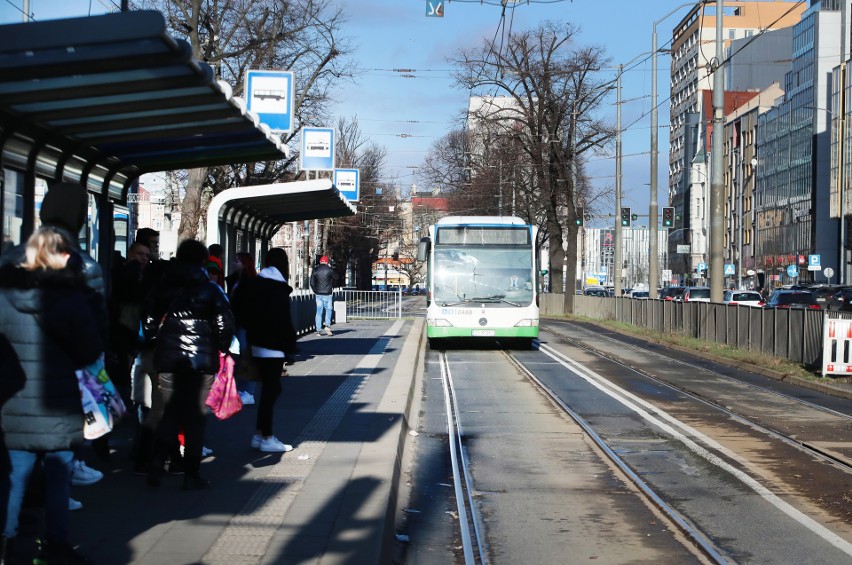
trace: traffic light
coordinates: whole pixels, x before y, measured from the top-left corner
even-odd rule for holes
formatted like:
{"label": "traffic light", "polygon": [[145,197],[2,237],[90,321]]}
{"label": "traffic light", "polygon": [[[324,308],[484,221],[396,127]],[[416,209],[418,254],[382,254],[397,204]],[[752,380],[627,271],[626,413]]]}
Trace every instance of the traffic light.
{"label": "traffic light", "polygon": [[620,217],[622,227],[629,227],[631,224],[631,209],[628,207],[622,207]]}
{"label": "traffic light", "polygon": [[584,220],[584,208],[579,206],[576,210],[576,225],[581,226],[583,226]]}
{"label": "traffic light", "polygon": [[673,207],[663,207],[662,222],[663,227],[670,228],[674,226],[674,222],[675,216]]}

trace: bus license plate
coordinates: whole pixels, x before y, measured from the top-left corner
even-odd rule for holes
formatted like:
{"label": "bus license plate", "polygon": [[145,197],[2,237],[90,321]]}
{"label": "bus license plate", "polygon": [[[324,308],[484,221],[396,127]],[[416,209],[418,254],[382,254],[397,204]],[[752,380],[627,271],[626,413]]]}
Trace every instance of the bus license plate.
{"label": "bus license plate", "polygon": [[491,337],[495,336],[495,330],[472,330],[471,335],[474,337]]}

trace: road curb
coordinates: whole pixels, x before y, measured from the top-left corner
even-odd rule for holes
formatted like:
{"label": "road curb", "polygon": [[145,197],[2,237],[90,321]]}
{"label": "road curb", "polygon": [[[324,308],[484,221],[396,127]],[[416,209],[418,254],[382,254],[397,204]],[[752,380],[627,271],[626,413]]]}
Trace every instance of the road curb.
{"label": "road curb", "polygon": [[[398,501],[405,449],[412,420],[417,378],[417,372],[421,369],[420,356],[424,341],[421,337],[424,333],[425,318],[415,318],[401,349],[399,358],[393,370],[388,387],[378,406],[378,413],[393,413],[402,414],[393,423],[386,434],[375,442],[365,446],[359,458],[359,466],[362,459],[375,470],[377,466],[382,467],[380,475],[383,479],[380,499],[387,503],[382,518],[383,524],[373,530],[381,534],[381,539],[376,541],[377,558],[375,563],[387,563],[395,550],[396,513]],[[393,458],[388,457],[389,452],[394,454]],[[353,475],[359,475],[357,467]]]}

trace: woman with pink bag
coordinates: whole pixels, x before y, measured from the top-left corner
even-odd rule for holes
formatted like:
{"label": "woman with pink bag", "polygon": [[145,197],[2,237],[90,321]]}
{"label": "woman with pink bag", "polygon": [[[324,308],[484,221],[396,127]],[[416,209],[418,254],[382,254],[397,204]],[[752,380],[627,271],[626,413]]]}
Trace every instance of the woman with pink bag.
{"label": "woman with pink bag", "polygon": [[185,240],[178,247],[175,260],[168,267],[163,277],[151,292],[144,311],[143,328],[146,338],[154,342],[154,364],[159,374],[158,386],[164,405],[163,414],[157,427],[154,454],[148,472],[148,483],[152,486],[159,486],[164,469],[164,461],[172,454],[175,439],[182,428],[185,440],[183,462],[185,491],[206,488],[210,483],[200,476],[205,420],[205,404],[220,366],[220,353],[228,350],[234,336],[234,319],[227,299],[222,288],[210,280],[203,267],[208,255],[207,248],[197,240]]}

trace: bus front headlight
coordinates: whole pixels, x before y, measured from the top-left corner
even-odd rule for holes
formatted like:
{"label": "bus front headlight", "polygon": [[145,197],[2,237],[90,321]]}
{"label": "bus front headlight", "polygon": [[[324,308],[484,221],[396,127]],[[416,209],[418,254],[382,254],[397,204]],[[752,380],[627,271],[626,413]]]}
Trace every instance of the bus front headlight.
{"label": "bus front headlight", "polygon": [[434,327],[453,327],[449,320],[443,319],[433,319],[431,320],[427,320],[428,324]]}
{"label": "bus front headlight", "polygon": [[516,323],[514,327],[539,327],[539,319],[523,319]]}

